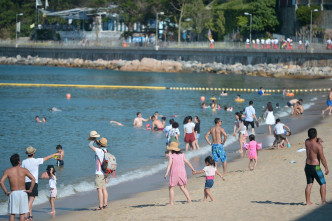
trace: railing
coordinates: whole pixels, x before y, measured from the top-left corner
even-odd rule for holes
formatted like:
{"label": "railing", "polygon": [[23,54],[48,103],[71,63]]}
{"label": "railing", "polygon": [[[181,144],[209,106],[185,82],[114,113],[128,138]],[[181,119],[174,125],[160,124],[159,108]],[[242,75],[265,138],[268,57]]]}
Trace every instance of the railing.
{"label": "railing", "polygon": [[[316,43],[310,44],[307,48],[303,42],[302,49],[298,42],[294,42],[291,48],[279,42],[277,48],[273,49],[271,44],[269,49],[265,45],[263,49],[261,43],[258,48],[256,44],[254,49],[252,44],[250,44],[248,49],[246,43],[242,42],[214,42],[213,48],[209,41],[203,42],[166,42],[160,41],[158,44],[158,48],[156,48],[153,42],[139,43],[129,43],[123,44],[123,42],[119,40],[118,41],[112,40],[103,40],[98,41],[75,40],[59,41],[34,41],[22,40],[18,41],[18,47],[43,48],[107,48],[135,48],[172,49],[203,49],[212,50],[216,49],[235,50],[262,51],[270,52],[281,51],[290,51],[317,52],[332,53],[332,44],[329,50],[327,47],[327,44],[320,43]],[[15,40],[0,40],[0,47],[15,47]]]}

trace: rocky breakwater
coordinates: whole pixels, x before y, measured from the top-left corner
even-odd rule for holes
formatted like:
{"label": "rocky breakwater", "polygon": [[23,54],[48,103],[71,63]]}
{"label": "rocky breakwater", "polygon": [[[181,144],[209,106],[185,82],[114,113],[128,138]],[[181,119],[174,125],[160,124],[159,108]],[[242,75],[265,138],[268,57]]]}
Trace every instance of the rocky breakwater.
{"label": "rocky breakwater", "polygon": [[238,63],[232,65],[219,63],[207,63],[203,64],[196,61],[179,61],[163,60],[161,61],[149,58],[144,58],[141,60],[134,60],[130,61],[122,60],[113,60],[109,61],[100,59],[94,61],[90,60],[76,59],[56,59],[35,57],[29,56],[25,58],[18,55],[15,57],[0,57],[0,64],[23,65],[57,66],[64,67],[89,68],[102,69],[109,69],[123,71],[150,72],[201,72],[221,74],[235,74],[270,77],[283,78],[300,78],[298,79],[328,78],[332,78],[332,68],[328,66],[324,67],[315,67],[301,66],[290,64],[267,64],[245,65]]}

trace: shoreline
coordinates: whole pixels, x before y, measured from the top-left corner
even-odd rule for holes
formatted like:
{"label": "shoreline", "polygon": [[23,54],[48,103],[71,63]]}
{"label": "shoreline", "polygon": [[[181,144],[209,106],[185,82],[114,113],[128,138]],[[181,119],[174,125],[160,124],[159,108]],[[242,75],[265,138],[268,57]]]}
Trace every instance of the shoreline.
{"label": "shoreline", "polygon": [[[188,179],[188,189],[193,202],[190,206],[185,203],[185,198],[181,192],[176,187],[175,198],[175,206],[165,207],[168,202],[168,198],[167,181],[160,189],[143,192],[136,194],[132,197],[120,200],[110,201],[110,208],[100,212],[90,211],[71,212],[66,215],[57,217],[56,220],[70,220],[74,219],[87,220],[94,218],[105,220],[111,220],[115,218],[123,220],[168,220],[181,219],[188,220],[194,218],[220,218],[220,214],[216,213],[222,207],[223,214],[223,218],[227,220],[243,220],[249,216],[253,219],[264,220],[307,220],[306,214],[311,213],[315,214],[315,209],[324,210],[320,218],[318,215],[318,220],[323,220],[330,217],[332,205],[320,206],[319,187],[315,182],[312,191],[312,201],[314,205],[309,207],[303,206],[304,198],[305,177],[303,171],[304,165],[305,153],[297,153],[296,151],[302,147],[307,136],[306,134],[307,128],[302,128],[301,132],[291,136],[289,139],[293,147],[279,150],[269,148],[259,152],[258,165],[256,171],[248,171],[247,165],[248,161],[247,157],[233,160],[229,165],[229,171],[224,182],[217,177],[212,192],[217,201],[213,203],[202,203],[203,193],[204,176],[193,176]],[[332,149],[328,148],[328,143],[332,141],[329,135],[332,130],[331,126],[332,118],[326,118],[323,120],[319,119],[313,127],[317,127],[319,135],[324,141],[324,151],[329,166],[331,167]],[[332,190],[327,187],[327,201],[332,201]],[[332,182],[331,175],[325,177],[328,183]],[[316,216],[308,214],[308,221]],[[296,163],[288,163],[292,161],[296,161]],[[141,217],[136,215],[141,213]],[[247,206],[251,206],[249,210]]]}
{"label": "shoreline", "polygon": [[332,78],[332,67],[323,65],[320,67],[311,67],[304,65],[300,66],[298,65],[278,63],[279,64],[270,64],[242,65],[241,63],[229,64],[215,63],[203,63],[195,61],[158,60],[150,58],[144,58],[140,60],[105,60],[99,59],[94,61],[90,60],[85,60],[77,58],[61,59],[45,58],[28,56],[24,57],[18,55],[15,57],[0,57],[0,65],[22,65],[45,66],[97,69],[106,69],[118,71],[154,72],[183,72],[181,73],[201,72],[205,73],[245,75],[277,78],[300,79],[317,79]]}

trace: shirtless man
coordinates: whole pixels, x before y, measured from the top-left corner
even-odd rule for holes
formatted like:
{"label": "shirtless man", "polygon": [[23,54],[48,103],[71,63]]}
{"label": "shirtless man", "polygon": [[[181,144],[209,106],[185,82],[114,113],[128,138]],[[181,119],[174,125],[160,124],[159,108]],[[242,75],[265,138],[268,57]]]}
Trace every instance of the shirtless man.
{"label": "shirtless man", "polygon": [[162,122],[154,116],[152,116],[151,119],[153,123],[152,126],[152,130],[164,131],[163,130],[164,128]]}
{"label": "shirtless man", "polygon": [[304,110],[304,109],[300,101],[298,101],[295,105],[293,109],[293,115],[303,114]]}
{"label": "shirtless man", "polygon": [[[216,167],[217,167],[217,163],[220,157],[220,159],[223,164],[223,173],[226,174],[227,170],[227,157],[223,146],[225,143],[227,139],[227,135],[224,129],[222,127],[221,129],[222,122],[219,118],[215,118],[214,123],[215,121],[215,126],[211,128],[210,129],[206,134],[205,137],[206,140],[209,145],[212,145],[212,156],[216,163]],[[212,141],[211,143],[208,136],[212,135]],[[222,139],[223,135],[224,137],[223,142]]]}
{"label": "shirtless man", "polygon": [[312,186],[315,178],[318,183],[319,183],[320,187],[320,192],[321,196],[322,204],[326,204],[326,183],[323,172],[321,171],[320,164],[320,160],[325,168],[325,175],[328,175],[329,172],[326,160],[323,152],[323,148],[321,140],[317,138],[317,130],[314,128],[310,128],[308,131],[308,138],[305,142],[307,158],[306,159],[305,172],[307,181],[307,185],[305,191],[306,204],[311,206],[310,195]]}
{"label": "shirtless man", "polygon": [[[2,189],[9,198],[8,201],[8,213],[10,214],[9,221],[15,221],[15,215],[18,214],[20,218],[20,221],[24,221],[25,219],[24,215],[29,211],[28,201],[28,197],[27,193],[31,193],[35,183],[35,179],[33,175],[26,169],[20,167],[21,163],[20,158],[18,154],[15,154],[11,156],[10,160],[13,167],[6,170],[1,178],[0,183]],[[26,190],[25,185],[25,175],[31,179],[31,185],[29,190]],[[4,183],[8,177],[11,192],[8,192]]]}
{"label": "shirtless man", "polygon": [[327,105],[328,107],[322,111],[322,115],[324,115],[324,114],[328,109],[329,111],[329,115],[331,115],[332,113],[332,87],[331,89],[328,96],[327,101]]}
{"label": "shirtless man", "polygon": [[301,102],[300,103],[302,106],[303,100],[301,99],[293,99],[287,102],[287,106],[285,107],[291,107],[292,109],[292,115],[294,111],[294,106],[295,106],[297,102]]}
{"label": "shirtless man", "polygon": [[143,125],[143,121],[146,122],[150,119],[144,119],[142,116],[141,112],[137,112],[137,116],[134,120],[133,125],[135,127],[142,127]]}

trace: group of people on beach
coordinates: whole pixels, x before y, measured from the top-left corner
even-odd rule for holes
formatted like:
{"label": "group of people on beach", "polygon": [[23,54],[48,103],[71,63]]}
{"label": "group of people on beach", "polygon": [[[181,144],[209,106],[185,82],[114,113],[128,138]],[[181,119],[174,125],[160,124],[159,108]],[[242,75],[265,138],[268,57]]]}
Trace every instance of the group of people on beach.
{"label": "group of people on beach", "polygon": [[[204,137],[206,141],[211,147],[211,156],[205,157],[205,167],[200,171],[195,170],[179,147],[179,124],[173,119],[169,119],[169,123],[166,127],[166,117],[163,116],[161,122],[157,111],[146,120],[139,111],[133,123],[133,127],[144,127],[142,122],[152,121],[152,126],[147,124],[145,128],[164,132],[166,137],[166,156],[168,160],[168,165],[164,176],[165,180],[169,176],[169,204],[174,205],[174,188],[178,185],[190,204],[191,201],[190,194],[186,188],[187,182],[185,163],[191,168],[193,175],[205,173],[204,197],[202,201],[215,200],[211,192],[216,174],[225,180],[222,174],[216,169],[219,159],[222,164],[224,176],[227,172],[227,156],[224,148],[228,135],[222,127],[222,121],[219,117],[214,119],[214,126],[209,129]],[[5,171],[0,181],[1,187],[8,197],[8,211],[10,215],[10,220],[14,220],[16,214],[20,214],[20,220],[32,220],[32,206],[36,196],[38,196],[38,185],[39,165],[52,158],[56,158],[58,166],[64,166],[64,152],[61,145],[57,145],[57,153],[41,158],[34,158],[37,149],[30,146],[26,149],[27,158],[21,162],[19,154],[11,155],[10,161],[13,166]],[[327,163],[323,152],[322,139],[318,138],[316,129],[312,128],[308,130],[308,138],[305,142],[307,156],[305,168],[305,172],[307,179],[307,186],[305,192],[306,204],[310,206],[310,193],[314,179],[320,184],[320,190],[323,204],[326,203],[326,181],[320,167],[320,161],[325,168],[325,176],[329,173]],[[238,136],[241,155],[246,150],[249,160],[249,170],[254,170],[257,166],[258,151],[263,146],[255,140],[255,126],[259,126],[253,101],[249,101],[249,105],[244,110],[235,113],[235,122],[233,130],[233,136]],[[105,156],[109,151],[107,150],[108,140],[103,137],[99,139],[100,135],[95,131],[91,131],[88,140],[90,140],[89,147],[95,154],[95,186],[97,190],[99,202],[98,210],[102,210],[108,207],[107,177],[103,167]],[[275,138],[274,144],[279,149],[283,148],[285,141],[290,148],[287,136],[291,135],[290,128],[274,116],[272,103],[268,102],[264,116],[270,135],[272,134],[272,125],[275,125],[273,131]],[[200,136],[200,120],[198,116],[185,116],[183,123],[184,131],[185,151],[199,149],[198,140]],[[57,180],[55,168],[50,164],[40,178],[49,179],[51,214],[55,214],[54,201],[57,195],[56,184]],[[292,108],[292,114],[303,114],[302,99],[292,99],[286,105]],[[327,107],[322,114],[329,110],[330,116],[332,111],[332,88],[327,99]],[[8,177],[11,191],[8,191],[4,183]],[[110,121],[120,126],[124,125],[115,121]],[[248,127],[252,128],[249,136]]]}

